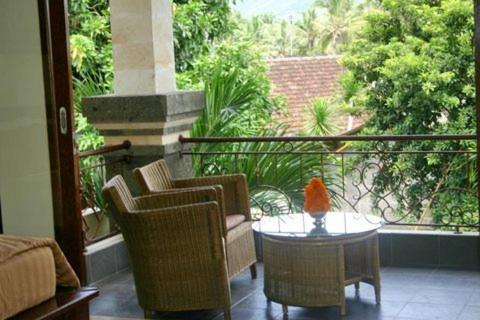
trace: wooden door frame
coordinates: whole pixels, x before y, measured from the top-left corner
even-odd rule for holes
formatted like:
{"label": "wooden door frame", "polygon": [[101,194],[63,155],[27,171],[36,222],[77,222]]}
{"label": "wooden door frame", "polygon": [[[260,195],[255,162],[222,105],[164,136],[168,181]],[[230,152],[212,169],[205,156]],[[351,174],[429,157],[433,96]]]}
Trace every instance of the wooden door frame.
{"label": "wooden door frame", "polygon": [[[83,255],[84,249],[84,243],[81,212],[80,188],[78,164],[75,157],[74,128],[74,116],[72,78],[69,43],[68,13],[68,0],[37,0],[38,4],[45,91],[46,112],[51,172],[55,238],[83,284],[86,280],[85,264]],[[60,128],[60,111],[63,107],[65,112],[66,131]]]}
{"label": "wooden door frame", "polygon": [[0,199],[0,234],[3,234],[3,229],[2,214],[2,210],[1,201],[1,197]]}

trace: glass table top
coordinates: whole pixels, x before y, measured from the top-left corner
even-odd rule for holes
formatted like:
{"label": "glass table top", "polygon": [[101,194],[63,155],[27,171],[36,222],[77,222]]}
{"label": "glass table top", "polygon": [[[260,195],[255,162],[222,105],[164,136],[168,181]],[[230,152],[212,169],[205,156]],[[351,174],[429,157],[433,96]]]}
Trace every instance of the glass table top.
{"label": "glass table top", "polygon": [[373,231],[379,228],[384,224],[380,217],[360,213],[342,212],[328,212],[323,220],[323,225],[314,225],[315,220],[308,213],[304,213],[264,217],[253,223],[253,229],[257,232],[273,236],[294,237],[323,237],[349,235]]}

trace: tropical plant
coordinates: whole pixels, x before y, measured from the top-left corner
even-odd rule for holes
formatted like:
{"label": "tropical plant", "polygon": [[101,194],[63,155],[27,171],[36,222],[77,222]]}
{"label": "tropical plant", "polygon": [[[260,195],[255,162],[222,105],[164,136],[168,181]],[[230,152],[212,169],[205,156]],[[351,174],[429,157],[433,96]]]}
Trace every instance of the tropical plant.
{"label": "tropical plant", "polygon": [[298,50],[300,55],[307,55],[313,53],[317,44],[318,39],[320,34],[319,31],[318,19],[317,14],[313,7],[302,14],[302,19],[296,24],[299,30],[302,35],[302,41],[300,41],[299,49]]}
{"label": "tropical plant", "polygon": [[101,146],[103,143],[103,138],[99,135],[97,130],[90,125],[82,114],[81,100],[85,96],[106,94],[111,92],[113,80],[112,46],[111,42],[110,23],[109,2],[106,0],[76,0],[69,2],[70,44],[72,63],[74,96],[75,118],[76,140],[77,148],[81,151]]}
{"label": "tropical plant", "polygon": [[232,38],[236,41],[251,41],[256,48],[260,48],[266,57],[287,56],[297,56],[341,53],[342,46],[351,42],[363,24],[363,17],[365,13],[379,6],[378,0],[317,0],[309,9],[302,13],[301,18],[297,21],[292,15],[287,19],[275,17],[275,16],[262,14],[245,19],[238,16],[234,16],[234,27],[232,31]]}
{"label": "tropical plant", "polygon": [[[226,136],[256,135],[264,128],[269,126],[272,121],[272,113],[284,111],[284,105],[281,98],[270,97],[270,82],[266,74],[267,66],[259,52],[251,49],[247,43],[235,44],[224,42],[216,47],[209,55],[199,58],[194,70],[179,75],[179,87],[185,89],[205,89],[207,107],[195,124],[192,134],[196,136],[212,136],[217,135]],[[234,116],[235,121],[226,121]]]}
{"label": "tropical plant", "polygon": [[280,24],[280,32],[279,36],[276,40],[274,45],[278,48],[278,52],[280,56],[286,56],[291,55],[293,48],[290,48],[291,43],[293,45],[291,37],[292,37],[291,31],[289,31],[289,24],[284,19]]}
{"label": "tropical plant", "polygon": [[341,50],[341,46],[345,45],[351,42],[355,33],[359,31],[363,21],[364,3],[353,0],[316,0],[313,7],[321,10],[321,18],[319,23],[321,27],[319,38],[321,51],[327,53],[339,53]]}
{"label": "tropical plant", "polygon": [[340,113],[338,109],[334,103],[329,98],[319,97],[314,99],[310,104],[306,106],[306,124],[303,133],[307,135],[319,136],[332,135],[336,134],[338,132],[339,126],[338,124]]}
{"label": "tropical plant", "polygon": [[[84,97],[100,95],[111,91],[111,81],[104,81],[99,74],[96,75],[92,73],[90,76],[84,75],[84,80],[74,79],[74,100],[75,112],[76,134],[76,143],[79,151],[83,151],[100,147],[104,144],[104,138],[99,134],[98,130],[88,123],[87,119],[83,116],[81,106],[82,106],[81,99]],[[105,161],[103,156],[93,156],[80,159],[79,163],[81,172],[80,179],[84,208],[89,208],[100,215],[104,215],[106,207],[102,194],[102,188],[105,182],[105,168],[103,164]]]}
{"label": "tropical plant", "polygon": [[102,136],[100,136],[98,130],[91,125],[83,115],[82,110],[82,101],[83,97],[98,96],[112,91],[112,82],[103,78],[101,74],[96,74],[92,72],[88,75],[84,75],[83,79],[73,78],[74,92],[75,124],[76,124],[76,144],[79,151],[85,151],[85,150],[98,148],[104,144],[104,140]]}

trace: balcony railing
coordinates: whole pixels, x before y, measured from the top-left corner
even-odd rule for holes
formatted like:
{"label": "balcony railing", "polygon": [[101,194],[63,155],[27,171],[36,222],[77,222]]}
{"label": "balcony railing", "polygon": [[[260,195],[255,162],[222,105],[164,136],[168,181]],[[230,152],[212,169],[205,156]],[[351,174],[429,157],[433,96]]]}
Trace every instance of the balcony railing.
{"label": "balcony railing", "polygon": [[272,215],[302,211],[303,202],[303,188],[313,176],[319,176],[326,182],[335,210],[373,213],[382,217],[386,224],[396,228],[465,231],[480,231],[480,220],[478,206],[476,144],[476,135],[414,135],[410,136],[342,136],[320,137],[233,137],[179,138],[184,147],[181,155],[192,156],[195,174],[200,175],[243,173],[247,175],[251,195],[252,211],[257,219],[264,215]]}
{"label": "balcony railing", "polygon": [[102,195],[101,190],[107,179],[107,171],[114,172],[123,173],[126,164],[131,161],[130,155],[122,155],[113,160],[107,160],[106,156],[110,156],[114,155],[120,151],[129,149],[131,144],[126,141],[119,145],[103,147],[98,149],[82,152],[77,154],[80,167],[80,188],[82,204],[82,216],[85,244],[88,245],[117,234],[119,233],[119,229],[112,220],[108,217],[108,207]]}

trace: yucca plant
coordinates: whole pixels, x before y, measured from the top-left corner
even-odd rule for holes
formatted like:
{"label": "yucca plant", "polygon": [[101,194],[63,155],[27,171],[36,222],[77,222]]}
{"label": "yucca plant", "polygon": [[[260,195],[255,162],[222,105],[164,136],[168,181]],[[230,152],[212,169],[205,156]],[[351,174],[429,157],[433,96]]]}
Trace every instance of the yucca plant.
{"label": "yucca plant", "polygon": [[341,114],[337,107],[334,105],[329,103],[328,99],[319,97],[314,99],[310,104],[306,106],[306,119],[307,121],[303,133],[307,135],[317,136],[332,135],[336,134],[340,128],[339,122]]}

